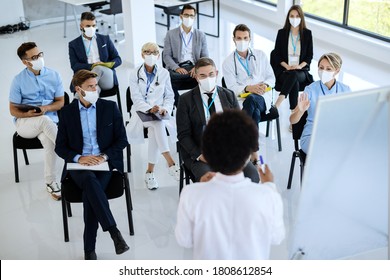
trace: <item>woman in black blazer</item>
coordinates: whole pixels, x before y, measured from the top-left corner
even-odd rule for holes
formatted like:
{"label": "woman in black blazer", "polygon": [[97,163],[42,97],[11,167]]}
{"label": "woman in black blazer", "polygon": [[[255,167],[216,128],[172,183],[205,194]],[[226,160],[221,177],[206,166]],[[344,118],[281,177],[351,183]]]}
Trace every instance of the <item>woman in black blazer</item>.
{"label": "woman in black blazer", "polygon": [[303,90],[305,86],[313,82],[313,78],[309,73],[310,65],[313,55],[313,44],[311,31],[306,27],[303,11],[299,5],[293,5],[289,10],[285,22],[284,27],[278,31],[274,49],[271,54],[271,62],[276,78],[276,90],[281,91],[275,105],[278,108],[283,101],[289,96],[290,108],[292,111],[297,105],[299,90]]}

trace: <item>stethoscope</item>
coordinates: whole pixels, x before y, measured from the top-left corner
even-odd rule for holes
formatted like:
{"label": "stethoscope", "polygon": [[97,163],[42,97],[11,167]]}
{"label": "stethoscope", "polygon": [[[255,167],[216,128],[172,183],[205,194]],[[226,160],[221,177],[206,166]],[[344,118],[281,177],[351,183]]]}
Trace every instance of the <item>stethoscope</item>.
{"label": "stethoscope", "polygon": [[[140,71],[144,65],[141,65],[138,70],[137,73],[137,82],[139,85],[139,81],[142,80],[144,82],[146,81],[141,77],[140,76]],[[158,79],[159,79],[158,75],[156,75],[156,79],[155,86],[159,86],[159,82]],[[157,67],[157,65],[154,66]]]}
{"label": "stethoscope", "polygon": [[[251,58],[252,56],[255,62],[256,60],[256,58],[252,51],[249,49],[248,48],[249,55],[248,53],[247,61],[249,62]],[[235,73],[236,77],[238,75],[237,68],[236,56],[238,55],[236,51],[235,50],[234,57],[234,61]],[[248,71],[249,70],[245,69],[246,71],[248,74]],[[241,60],[240,63],[242,64]],[[243,64],[244,69],[245,68],[244,66]],[[248,76],[250,76],[249,74]]]}

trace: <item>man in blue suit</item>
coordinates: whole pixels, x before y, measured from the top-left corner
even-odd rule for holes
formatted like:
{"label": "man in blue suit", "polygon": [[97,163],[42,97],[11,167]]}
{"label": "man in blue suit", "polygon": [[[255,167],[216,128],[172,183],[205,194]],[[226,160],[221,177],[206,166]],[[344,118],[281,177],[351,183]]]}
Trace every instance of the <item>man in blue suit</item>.
{"label": "man in blue suit", "polygon": [[63,181],[67,175],[71,177],[78,187],[83,191],[84,221],[85,225],[84,234],[84,243],[85,259],[97,259],[95,251],[96,236],[99,222],[104,232],[108,230],[114,242],[116,254],[121,254],[129,249],[116,225],[114,218],[109,207],[109,203],[104,191],[110,181],[113,169],[123,172],[123,150],[128,144],[122,117],[115,102],[102,99],[98,99],[97,86],[97,74],[87,70],[80,70],[73,76],[72,83],[80,100],[74,99],[71,104],[63,108],[58,128],[55,152],[68,163],[77,163],[87,166],[98,165],[107,161],[110,171],[68,170],[65,164],[62,176]]}
{"label": "man in blue suit", "polygon": [[[96,22],[94,14],[90,12],[84,12],[81,16],[80,28],[83,34],[69,43],[69,56],[71,67],[75,73],[81,69],[90,70],[96,73],[99,87],[103,90],[108,90],[114,87],[114,85],[118,85],[118,81],[115,72],[115,68],[121,65],[122,61],[114,45],[108,35],[96,34]],[[114,65],[110,68],[101,64],[107,62],[114,62]],[[70,88],[73,93],[74,91],[72,84]]]}

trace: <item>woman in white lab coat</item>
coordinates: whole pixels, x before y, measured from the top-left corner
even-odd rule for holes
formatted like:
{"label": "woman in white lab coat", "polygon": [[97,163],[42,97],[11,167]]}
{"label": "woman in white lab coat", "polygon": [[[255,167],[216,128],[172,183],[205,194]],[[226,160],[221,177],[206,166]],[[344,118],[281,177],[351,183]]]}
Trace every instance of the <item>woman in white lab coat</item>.
{"label": "woman in white lab coat", "polygon": [[[173,109],[174,95],[171,84],[169,72],[156,64],[160,56],[159,48],[157,44],[153,43],[147,43],[143,45],[141,54],[144,61],[142,65],[132,70],[130,76],[130,87],[131,97],[133,104],[131,111],[131,118],[127,128],[128,140],[130,144],[138,144],[144,142],[144,128],[148,129],[148,166],[146,172],[145,179],[146,185],[149,189],[153,190],[158,188],[158,184],[154,174],[154,168],[160,152],[167,161],[170,175],[174,176],[176,180],[179,180],[179,166],[174,161],[170,153],[167,133],[165,129],[168,129],[170,139],[176,139],[176,129],[171,114]],[[150,116],[153,114],[163,120],[142,121],[137,110]]]}

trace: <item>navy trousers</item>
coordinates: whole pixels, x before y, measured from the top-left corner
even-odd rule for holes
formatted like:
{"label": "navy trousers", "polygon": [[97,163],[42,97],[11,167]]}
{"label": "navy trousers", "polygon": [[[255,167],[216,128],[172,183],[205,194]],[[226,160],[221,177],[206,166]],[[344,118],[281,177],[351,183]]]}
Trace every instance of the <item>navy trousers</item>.
{"label": "navy trousers", "polygon": [[95,250],[97,232],[99,222],[104,232],[106,231],[111,227],[116,225],[116,223],[109,207],[109,203],[105,193],[105,190],[108,185],[112,175],[111,171],[103,171],[73,170],[68,172],[75,183],[83,192],[84,221],[85,225],[84,232],[84,251],[90,251]]}
{"label": "navy trousers", "polygon": [[263,96],[256,94],[253,93],[246,97],[246,98],[243,103],[243,107],[242,110],[245,111],[255,122],[257,126],[260,121],[261,121],[261,114],[266,112],[266,105]]}

